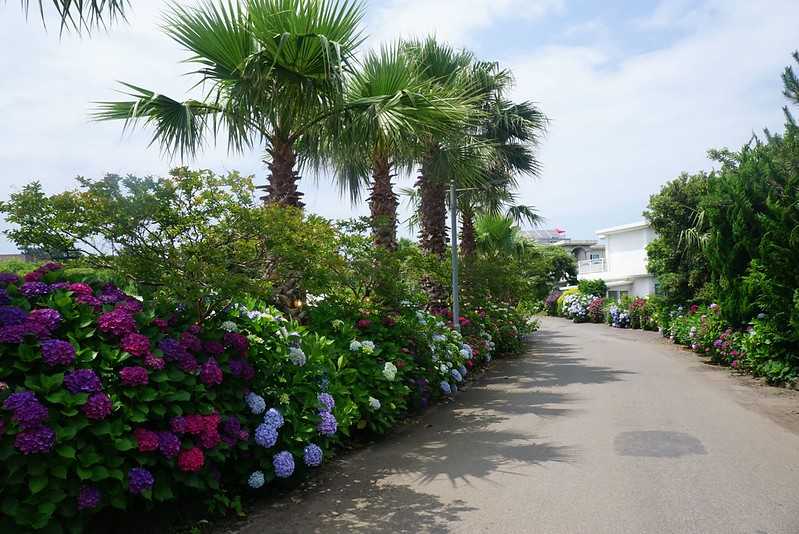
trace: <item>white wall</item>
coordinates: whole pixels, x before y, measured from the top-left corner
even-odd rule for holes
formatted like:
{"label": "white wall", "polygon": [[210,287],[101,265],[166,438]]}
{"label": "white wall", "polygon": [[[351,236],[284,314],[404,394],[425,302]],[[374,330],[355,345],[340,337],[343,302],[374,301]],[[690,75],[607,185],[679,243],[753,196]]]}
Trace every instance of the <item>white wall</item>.
{"label": "white wall", "polygon": [[630,291],[631,295],[638,297],[645,297],[655,293],[655,280],[653,276],[644,276],[646,277],[635,278],[633,281],[632,287]]}
{"label": "white wall", "polygon": [[642,228],[634,230],[607,235],[606,254],[609,274],[622,276],[627,275],[641,275],[647,273],[646,266],[647,261],[646,246],[654,237],[653,232],[650,228]]}

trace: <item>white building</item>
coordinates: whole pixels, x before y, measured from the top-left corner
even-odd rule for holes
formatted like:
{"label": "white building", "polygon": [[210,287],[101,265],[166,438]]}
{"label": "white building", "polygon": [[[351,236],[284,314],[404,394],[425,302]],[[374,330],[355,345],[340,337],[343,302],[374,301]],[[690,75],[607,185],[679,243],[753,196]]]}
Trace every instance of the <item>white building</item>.
{"label": "white building", "polygon": [[578,260],[578,279],[604,279],[607,285],[609,298],[617,298],[628,295],[644,297],[655,293],[655,278],[647,272],[647,259],[646,246],[655,238],[655,234],[646,221],[599,230],[595,233],[604,241],[604,250],[601,249],[602,245],[595,245],[590,248],[591,258]]}

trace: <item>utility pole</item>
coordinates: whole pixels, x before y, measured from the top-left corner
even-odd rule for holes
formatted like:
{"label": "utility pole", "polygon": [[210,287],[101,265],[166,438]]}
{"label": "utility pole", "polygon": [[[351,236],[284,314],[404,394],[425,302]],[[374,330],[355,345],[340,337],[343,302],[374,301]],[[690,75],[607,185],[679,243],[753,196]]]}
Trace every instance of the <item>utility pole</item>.
{"label": "utility pole", "polygon": [[452,303],[453,325],[456,330],[460,330],[459,278],[458,251],[458,242],[457,231],[458,227],[457,208],[457,194],[456,185],[453,179],[450,185],[451,226],[452,280]]}

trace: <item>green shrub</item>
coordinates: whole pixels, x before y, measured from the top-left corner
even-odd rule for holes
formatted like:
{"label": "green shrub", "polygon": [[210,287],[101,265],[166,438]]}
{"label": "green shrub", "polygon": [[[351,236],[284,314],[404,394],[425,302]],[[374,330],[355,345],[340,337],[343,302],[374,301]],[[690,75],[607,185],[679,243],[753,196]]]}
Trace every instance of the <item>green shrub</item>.
{"label": "green shrub", "polygon": [[596,296],[604,298],[607,293],[607,285],[605,281],[601,279],[596,279],[592,280],[579,280],[578,287],[579,292],[583,294]]}

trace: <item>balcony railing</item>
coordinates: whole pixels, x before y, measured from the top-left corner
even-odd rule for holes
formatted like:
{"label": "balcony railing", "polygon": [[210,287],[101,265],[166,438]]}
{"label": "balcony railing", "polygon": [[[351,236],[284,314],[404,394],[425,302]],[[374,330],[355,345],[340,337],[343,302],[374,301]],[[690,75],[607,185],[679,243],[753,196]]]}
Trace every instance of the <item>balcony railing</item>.
{"label": "balcony railing", "polygon": [[606,271],[606,262],[604,258],[599,259],[583,260],[578,262],[578,274],[582,275],[585,274],[600,273]]}

